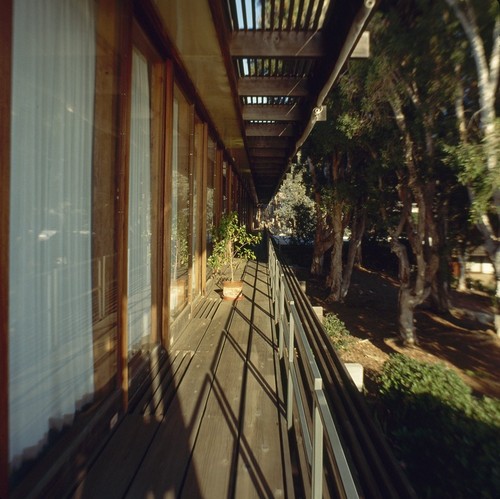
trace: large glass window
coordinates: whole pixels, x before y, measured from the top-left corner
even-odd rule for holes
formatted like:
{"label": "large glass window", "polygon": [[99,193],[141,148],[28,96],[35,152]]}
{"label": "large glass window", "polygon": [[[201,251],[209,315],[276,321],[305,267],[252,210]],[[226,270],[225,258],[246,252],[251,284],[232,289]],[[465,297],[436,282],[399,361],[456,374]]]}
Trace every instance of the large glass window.
{"label": "large glass window", "polygon": [[141,343],[147,343],[151,334],[152,324],[151,314],[152,296],[152,229],[151,160],[151,104],[149,69],[147,60],[138,50],[134,48],[132,64],[131,123],[129,181],[128,240],[128,349],[131,354],[141,349]]}
{"label": "large glass window", "polygon": [[165,75],[165,67],[162,60],[140,28],[134,24],[134,47],[132,55],[130,146],[128,207],[127,288],[128,303],[127,316],[129,375],[129,391],[134,392],[138,385],[139,375],[150,359],[150,353],[159,343],[159,305],[162,274],[159,270],[159,240],[161,184],[158,180],[160,168],[163,161],[163,147]]}
{"label": "large glass window", "polygon": [[[206,206],[206,210],[205,214],[206,218],[206,254],[207,258],[211,255],[213,246],[214,218],[215,186],[215,179],[217,148],[215,141],[209,137],[208,142],[207,178]],[[207,267],[207,272],[210,272],[210,267]]]}
{"label": "large glass window", "polygon": [[172,189],[171,200],[172,206],[171,217],[171,275],[170,298],[170,320],[173,321],[188,303],[188,284],[190,245],[190,155],[190,138],[193,128],[193,115],[192,108],[177,86],[174,89],[173,118],[172,171]]}
{"label": "large glass window", "polygon": [[192,188],[192,203],[193,207],[192,214],[192,241],[191,276],[192,294],[193,298],[200,295],[202,287],[203,264],[202,259],[202,254],[204,250],[204,239],[202,242],[202,231],[205,227],[203,218],[205,212],[204,179],[206,164],[206,154],[207,142],[206,135],[207,129],[205,124],[195,115],[194,143],[193,148],[193,168],[191,188]]}
{"label": "large glass window", "polygon": [[115,27],[108,24],[105,32],[100,31],[100,2],[93,0],[53,0],[46,2],[14,0],[11,138],[9,305],[9,460],[13,472],[40,453],[41,449],[54,442],[61,429],[71,426],[76,414],[84,414],[86,409],[114,386],[116,373],[116,294],[114,224],[115,174],[114,170],[116,73],[110,70],[116,60],[115,48],[107,35]]}

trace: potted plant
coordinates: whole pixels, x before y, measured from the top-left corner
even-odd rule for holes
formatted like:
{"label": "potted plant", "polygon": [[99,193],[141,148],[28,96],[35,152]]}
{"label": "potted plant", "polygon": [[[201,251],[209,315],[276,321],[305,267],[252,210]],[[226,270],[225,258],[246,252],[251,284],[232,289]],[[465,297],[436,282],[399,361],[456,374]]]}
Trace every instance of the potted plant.
{"label": "potted plant", "polygon": [[227,300],[241,299],[243,282],[241,281],[235,281],[234,274],[238,259],[242,258],[247,259],[256,259],[254,251],[248,246],[260,242],[261,238],[260,234],[253,235],[248,232],[245,226],[239,223],[237,212],[230,212],[222,216],[219,226],[215,228],[214,235],[214,243],[212,253],[208,259],[208,263],[215,273],[220,275],[227,272],[227,279],[222,281],[223,289],[223,297]]}

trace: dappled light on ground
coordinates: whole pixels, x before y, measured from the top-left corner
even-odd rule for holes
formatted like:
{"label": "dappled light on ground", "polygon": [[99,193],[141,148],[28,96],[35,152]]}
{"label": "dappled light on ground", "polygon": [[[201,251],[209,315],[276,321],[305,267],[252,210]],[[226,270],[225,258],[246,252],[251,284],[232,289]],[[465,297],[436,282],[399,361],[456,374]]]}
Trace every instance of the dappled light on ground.
{"label": "dappled light on ground", "polygon": [[332,311],[342,319],[351,333],[358,341],[342,356],[348,362],[358,362],[362,364],[368,377],[374,378],[390,354],[399,352],[421,361],[430,362],[442,362],[456,370],[475,392],[493,397],[500,397],[500,339],[494,334],[492,325],[485,320],[490,312],[491,300],[483,294],[471,292],[451,292],[452,308],[449,314],[440,314],[428,308],[421,308],[416,314],[417,333],[419,341],[418,345],[411,347],[402,347],[397,332],[397,306],[398,288],[397,281],[387,276],[362,269],[354,269],[351,288],[344,303],[332,303],[327,300],[327,294],[322,279],[308,279],[307,292],[313,304],[323,306],[325,314]]}

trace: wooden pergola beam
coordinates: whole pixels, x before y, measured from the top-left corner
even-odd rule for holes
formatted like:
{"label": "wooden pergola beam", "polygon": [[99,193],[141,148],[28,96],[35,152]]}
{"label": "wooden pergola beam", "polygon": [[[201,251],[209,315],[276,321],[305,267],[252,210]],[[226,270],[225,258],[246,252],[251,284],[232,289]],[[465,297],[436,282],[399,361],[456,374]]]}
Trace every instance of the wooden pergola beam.
{"label": "wooden pergola beam", "polygon": [[293,106],[283,105],[246,105],[242,107],[242,112],[243,120],[248,121],[252,120],[257,121],[299,121],[304,118],[302,110],[298,106],[292,105]]}
{"label": "wooden pergola beam", "polygon": [[262,136],[257,136],[253,137],[247,137],[247,145],[250,149],[257,148],[261,148],[265,149],[270,148],[275,148],[288,149],[292,144],[293,146],[293,141],[288,137],[278,137],[272,136],[268,137]]}
{"label": "wooden pergola beam", "polygon": [[234,31],[231,36],[230,43],[230,53],[232,57],[240,57],[249,58],[253,57],[276,58],[317,58],[325,56],[324,37],[322,33],[317,31]]}
{"label": "wooden pergola beam", "polygon": [[265,166],[269,164],[276,165],[283,165],[287,163],[288,158],[284,157],[251,157],[250,160],[253,168],[258,169],[260,165],[261,166]]}
{"label": "wooden pergola beam", "polygon": [[295,137],[296,133],[295,126],[291,123],[276,123],[274,124],[247,124],[245,128],[246,136],[249,137]]}
{"label": "wooden pergola beam", "polygon": [[271,97],[276,96],[299,97],[307,96],[309,92],[307,80],[302,78],[258,77],[249,77],[238,79],[238,92],[240,96],[266,96]]}
{"label": "wooden pergola beam", "polygon": [[249,154],[251,158],[287,158],[287,150],[283,148],[249,148]]}

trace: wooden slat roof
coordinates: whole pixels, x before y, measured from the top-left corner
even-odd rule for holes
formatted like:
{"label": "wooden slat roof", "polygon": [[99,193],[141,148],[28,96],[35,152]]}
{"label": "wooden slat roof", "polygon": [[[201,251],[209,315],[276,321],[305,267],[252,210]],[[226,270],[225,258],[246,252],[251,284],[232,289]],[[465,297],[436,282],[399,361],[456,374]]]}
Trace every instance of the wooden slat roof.
{"label": "wooden slat roof", "polygon": [[239,174],[256,203],[267,204],[277,189],[290,161],[313,127],[326,96],[340,74],[362,34],[375,4],[375,0],[155,0],[170,40],[175,44],[178,53],[220,137],[233,159]]}
{"label": "wooden slat roof", "polygon": [[316,115],[313,109],[322,105],[317,99],[328,90],[332,83],[332,73],[340,71],[362,32],[373,7],[374,1],[347,0],[230,0],[218,9],[212,9],[217,29],[225,30],[226,35],[219,38],[228,42],[222,49],[226,54],[228,70],[234,79],[243,138],[259,203],[267,203],[277,189],[290,160],[309,132]]}

